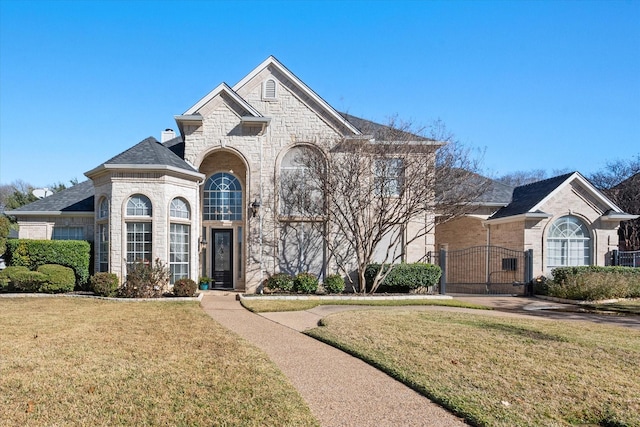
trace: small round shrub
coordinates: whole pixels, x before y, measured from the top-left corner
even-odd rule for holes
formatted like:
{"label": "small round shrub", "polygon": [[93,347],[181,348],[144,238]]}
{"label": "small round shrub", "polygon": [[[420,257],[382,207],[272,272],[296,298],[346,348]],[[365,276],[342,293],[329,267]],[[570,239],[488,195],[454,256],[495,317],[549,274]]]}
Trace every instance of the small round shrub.
{"label": "small round shrub", "polygon": [[294,280],[294,290],[297,292],[306,293],[308,294],[316,292],[318,287],[318,278],[310,273],[299,273]]}
{"label": "small round shrub", "polygon": [[47,275],[37,271],[19,271],[12,274],[10,285],[10,289],[22,292],[39,292],[41,287],[47,280]]}
{"label": "small round shrub", "polygon": [[75,286],[75,274],[73,269],[61,265],[53,264],[46,264],[38,267],[37,271],[47,276],[46,281],[40,286],[40,292],[49,293],[53,293],[72,292]]}
{"label": "small round shrub", "polygon": [[345,287],[345,283],[344,278],[340,275],[336,274],[332,274],[325,279],[323,284],[324,288],[327,293],[340,293],[344,292]]}
{"label": "small round shrub", "polygon": [[117,290],[119,285],[118,277],[116,274],[105,272],[99,272],[90,277],[90,285],[91,289],[96,295],[106,297],[113,297],[117,294]]}
{"label": "small round shrub", "polygon": [[176,281],[173,286],[173,292],[175,296],[180,297],[192,297],[195,293],[198,286],[195,281],[187,278],[183,278]]}
{"label": "small round shrub", "polygon": [[291,292],[294,287],[294,277],[289,274],[285,273],[278,273],[269,277],[266,281],[266,287],[272,292]]}
{"label": "small round shrub", "polygon": [[27,272],[30,270],[26,267],[22,266],[7,266],[4,270],[0,271],[0,289],[9,291],[14,290],[13,282],[12,277],[15,273],[22,272]]}

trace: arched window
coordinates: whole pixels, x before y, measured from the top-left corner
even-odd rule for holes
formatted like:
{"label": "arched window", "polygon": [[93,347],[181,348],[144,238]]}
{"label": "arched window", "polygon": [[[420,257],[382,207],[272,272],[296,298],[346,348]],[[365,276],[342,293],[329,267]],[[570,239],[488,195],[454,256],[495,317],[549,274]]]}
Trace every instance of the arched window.
{"label": "arched window", "polygon": [[170,204],[170,228],[169,232],[170,240],[169,259],[170,279],[170,283],[174,283],[178,280],[184,278],[189,278],[190,272],[190,225],[188,220],[190,219],[190,209],[188,203],[183,198],[174,198]]}
{"label": "arched window", "polygon": [[216,173],[207,180],[204,187],[203,216],[203,220],[225,220],[229,221],[242,220],[243,216],[243,206],[242,187],[238,179],[229,173]]}
{"label": "arched window", "polygon": [[175,218],[190,219],[190,211],[188,203],[184,199],[180,198],[176,198],[171,201],[170,208],[170,218]]}
{"label": "arched window", "polygon": [[96,248],[97,263],[98,271],[101,272],[109,272],[109,226],[108,222],[109,212],[109,203],[107,198],[102,198],[99,204],[98,213],[98,219],[96,233],[97,235],[95,248]]}
{"label": "arched window", "polygon": [[324,170],[325,159],[319,151],[309,146],[297,146],[288,150],[282,159],[280,167],[280,214],[284,216],[299,217],[320,217],[324,215],[324,197],[321,189]]}
{"label": "arched window", "polygon": [[127,221],[126,219],[127,235],[127,264],[143,261],[152,262],[152,222],[149,220],[152,213],[152,207],[151,202],[147,196],[137,194],[130,197],[127,203],[126,211]]}
{"label": "arched window", "polygon": [[578,218],[571,216],[564,216],[555,221],[551,226],[547,237],[548,267],[572,266],[589,265],[591,260],[590,239],[589,231],[586,225]]}
{"label": "arched window", "polygon": [[322,189],[326,163],[326,159],[320,151],[309,145],[298,145],[288,150],[284,155],[280,164],[279,177],[279,210],[280,216],[279,243],[279,253],[278,262],[280,271],[295,274],[302,272],[310,272],[319,276],[324,277],[326,261],[326,248],[323,236],[325,231],[325,201]]}
{"label": "arched window", "polygon": [[108,198],[102,198],[99,204],[98,215],[98,219],[104,219],[108,218],[109,212],[109,203],[107,199]]}
{"label": "arched window", "polygon": [[138,194],[137,195],[131,196],[127,204],[127,209],[126,216],[151,216],[152,212],[151,203],[148,197]]}

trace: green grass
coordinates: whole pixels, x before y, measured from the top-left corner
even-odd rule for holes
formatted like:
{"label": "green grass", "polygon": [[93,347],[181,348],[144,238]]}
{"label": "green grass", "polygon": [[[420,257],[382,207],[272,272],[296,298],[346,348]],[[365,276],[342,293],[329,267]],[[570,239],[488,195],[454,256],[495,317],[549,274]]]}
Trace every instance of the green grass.
{"label": "green grass", "polygon": [[640,426],[640,330],[580,322],[565,323],[554,321],[498,317],[476,314],[445,312],[388,311],[374,309],[333,314],[324,319],[321,327],[308,331],[309,335],[332,344],[369,362],[464,418],[475,426],[557,426],[586,424],[609,426]]}
{"label": "green grass", "polygon": [[258,349],[249,345],[204,314],[197,303],[118,302],[88,299],[62,298],[2,298],[0,305],[0,426],[96,426],[119,425],[152,426],[211,426],[318,425],[304,401],[274,364]]}
{"label": "green grass", "polygon": [[374,298],[366,300],[269,300],[258,297],[242,298],[241,303],[246,309],[256,313],[269,312],[298,311],[308,310],[321,305],[342,305],[375,306],[413,306],[426,305],[455,307],[476,309],[491,310],[491,308],[481,305],[455,300],[441,299],[421,299],[399,300],[375,300]]}

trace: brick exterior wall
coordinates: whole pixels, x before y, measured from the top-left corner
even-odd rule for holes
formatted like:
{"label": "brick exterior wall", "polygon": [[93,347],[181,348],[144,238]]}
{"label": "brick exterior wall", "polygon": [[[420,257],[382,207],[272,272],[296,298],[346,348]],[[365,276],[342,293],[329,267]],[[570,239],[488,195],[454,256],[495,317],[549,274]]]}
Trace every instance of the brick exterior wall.
{"label": "brick exterior wall", "polygon": [[533,276],[551,274],[547,265],[546,241],[550,225],[563,216],[570,215],[577,217],[586,224],[590,232],[591,241],[592,265],[605,265],[605,254],[609,251],[617,248],[618,240],[617,233],[618,223],[600,219],[608,207],[584,189],[579,182],[574,181],[551,196],[540,208],[541,211],[552,215],[550,219],[517,219],[506,222],[501,221],[484,223],[479,219],[464,217],[438,225],[436,229],[436,247],[447,246],[449,251],[475,246],[487,245],[487,237],[490,245],[525,251],[529,249],[533,249]]}

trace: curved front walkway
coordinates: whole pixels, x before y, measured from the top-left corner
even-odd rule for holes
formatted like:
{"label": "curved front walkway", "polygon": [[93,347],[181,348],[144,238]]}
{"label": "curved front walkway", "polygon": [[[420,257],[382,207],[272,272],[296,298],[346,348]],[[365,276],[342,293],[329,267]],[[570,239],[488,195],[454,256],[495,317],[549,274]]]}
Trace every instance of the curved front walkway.
{"label": "curved front walkway", "polygon": [[332,347],[315,340],[286,326],[245,310],[236,299],[236,293],[207,293],[201,302],[204,311],[221,324],[263,350],[290,380],[323,426],[465,426],[464,422],[421,395],[364,362]]}

